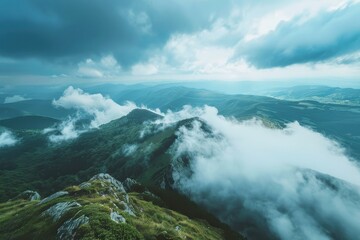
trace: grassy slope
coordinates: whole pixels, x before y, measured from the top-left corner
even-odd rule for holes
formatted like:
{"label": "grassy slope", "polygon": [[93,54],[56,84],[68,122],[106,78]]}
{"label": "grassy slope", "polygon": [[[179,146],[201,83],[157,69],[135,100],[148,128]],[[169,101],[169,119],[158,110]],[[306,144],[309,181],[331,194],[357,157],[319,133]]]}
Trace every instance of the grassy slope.
{"label": "grassy slope", "polygon": [[0,115],[2,119],[15,117],[22,116],[34,115],[39,116],[44,116],[57,119],[64,119],[70,114],[75,112],[72,110],[68,110],[61,108],[57,108],[53,105],[51,100],[39,100],[33,99],[35,100],[28,100],[12,103],[0,104],[0,109],[5,108],[3,109],[8,109],[9,113],[2,116]]}
{"label": "grassy slope", "polygon": [[[0,239],[55,239],[58,228],[67,220],[75,216],[85,215],[90,219],[88,223],[81,226],[76,232],[75,239],[85,239],[89,240],[98,239],[215,239],[225,239],[226,236],[223,230],[213,227],[203,220],[191,219],[184,215],[164,207],[162,202],[154,195],[150,195],[143,191],[129,193],[129,202],[135,212],[136,216],[132,216],[125,211],[121,201],[126,201],[126,194],[122,192],[114,192],[109,183],[98,180],[92,180],[89,186],[84,187],[74,186],[64,189],[70,193],[43,204],[38,204],[38,201],[31,201],[21,200],[11,201],[0,204]],[[51,217],[41,214],[56,203],[74,201],[82,205],[66,212],[59,220],[54,221]],[[127,223],[116,223],[110,219],[110,214],[113,210],[125,217]],[[231,239],[241,239],[241,236],[234,234]]]}
{"label": "grassy slope", "polygon": [[254,117],[260,118],[277,125],[282,126],[290,122],[297,121],[302,125],[312,128],[341,143],[346,149],[349,155],[356,159],[360,159],[360,129],[359,125],[360,119],[360,106],[356,106],[336,104],[328,104],[305,100],[303,101],[288,101],[276,99],[268,97],[245,95],[235,95],[221,94],[206,90],[194,89],[183,87],[176,87],[164,88],[159,86],[145,89],[126,90],[113,98],[120,102],[126,100],[133,101],[138,104],[145,104],[150,107],[154,108],[158,107],[165,112],[168,109],[177,110],[181,109],[183,105],[202,106],[206,104],[218,108],[220,114],[227,116],[234,116],[239,119],[248,119]]}
{"label": "grassy slope", "polygon": [[59,120],[52,118],[40,116],[20,116],[22,117],[17,117],[9,119],[1,120],[0,121],[0,125],[8,128],[16,130],[35,129],[41,130],[50,127],[59,122]]}
{"label": "grassy slope", "polygon": [[[174,140],[175,127],[148,136],[140,139],[140,133],[143,129],[143,121],[158,115],[145,115],[150,113],[144,110],[139,112],[146,114],[142,116],[136,115],[136,111],[128,116],[110,123],[92,131],[82,134],[77,140],[56,144],[49,144],[47,138],[40,131],[18,131],[17,133],[22,142],[13,147],[0,149],[0,202],[12,197],[17,193],[29,189],[33,189],[43,194],[48,194],[69,185],[80,182],[99,172],[108,172],[118,178],[123,179],[130,177],[138,179],[145,183],[157,183],[161,180],[156,177],[157,171],[165,171],[170,159],[165,152]],[[128,144],[137,144],[137,150],[130,156],[123,154],[123,148]]]}

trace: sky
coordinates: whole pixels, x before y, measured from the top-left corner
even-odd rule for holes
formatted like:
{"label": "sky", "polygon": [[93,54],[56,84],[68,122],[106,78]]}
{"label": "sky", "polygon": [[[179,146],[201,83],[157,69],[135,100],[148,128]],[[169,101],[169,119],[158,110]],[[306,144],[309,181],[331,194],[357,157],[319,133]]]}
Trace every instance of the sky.
{"label": "sky", "polygon": [[37,0],[1,0],[0,5],[0,83],[9,84],[19,82],[23,83],[92,82],[126,82],[186,80],[232,80],[236,81],[283,80],[289,81],[300,80],[309,80],[314,81],[328,79],[335,81],[340,80],[358,81],[360,74],[360,21],[356,21],[360,13],[360,0],[354,0],[288,0],[260,1],[240,0],[120,0],[65,0],[59,1]]}

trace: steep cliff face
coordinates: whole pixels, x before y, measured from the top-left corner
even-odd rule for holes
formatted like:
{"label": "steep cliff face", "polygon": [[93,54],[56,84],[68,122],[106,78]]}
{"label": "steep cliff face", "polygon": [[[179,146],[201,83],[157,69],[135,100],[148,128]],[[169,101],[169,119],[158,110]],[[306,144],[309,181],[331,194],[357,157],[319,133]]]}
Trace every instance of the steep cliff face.
{"label": "steep cliff face", "polygon": [[[97,174],[88,181],[76,186],[71,186],[61,191],[55,193],[41,200],[36,194],[30,195],[35,197],[17,198],[4,203],[0,204],[0,239],[57,239],[61,240],[76,239],[195,239],[226,239],[223,230],[213,227],[203,220],[190,219],[184,215],[166,208],[164,201],[134,180],[128,179],[122,183],[108,174]],[[25,196],[32,192],[28,191]]]}

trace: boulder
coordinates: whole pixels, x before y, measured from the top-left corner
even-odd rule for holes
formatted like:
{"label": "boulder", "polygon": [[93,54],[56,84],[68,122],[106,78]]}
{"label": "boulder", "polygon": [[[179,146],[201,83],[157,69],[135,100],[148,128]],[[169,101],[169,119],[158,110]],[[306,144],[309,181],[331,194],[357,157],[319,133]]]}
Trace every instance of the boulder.
{"label": "boulder", "polygon": [[10,200],[17,200],[21,199],[31,201],[40,200],[41,198],[41,197],[38,192],[30,190],[27,190],[23,192],[19,194],[19,195],[12,199]]}
{"label": "boulder", "polygon": [[62,240],[72,240],[75,238],[76,232],[76,231],[81,225],[86,224],[89,222],[89,218],[87,216],[83,215],[79,216],[81,217],[76,218],[72,218],[64,223],[57,231],[57,239]]}
{"label": "boulder", "polygon": [[39,204],[43,204],[59,197],[66,195],[68,195],[68,192],[66,191],[61,191],[57,192],[40,201]]}

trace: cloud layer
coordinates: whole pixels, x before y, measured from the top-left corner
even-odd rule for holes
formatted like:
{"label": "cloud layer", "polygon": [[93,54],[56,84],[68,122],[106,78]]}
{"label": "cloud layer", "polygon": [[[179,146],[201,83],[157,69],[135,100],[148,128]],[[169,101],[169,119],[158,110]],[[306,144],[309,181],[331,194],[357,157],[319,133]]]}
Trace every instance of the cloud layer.
{"label": "cloud layer", "polygon": [[30,100],[30,98],[26,98],[22,96],[18,95],[13,95],[15,96],[8,97],[7,96],[4,100],[5,105],[7,103],[12,103],[21,101]]}
{"label": "cloud layer", "polygon": [[147,79],[152,75],[156,79],[230,79],[245,80],[270,78],[283,79],[302,77],[346,77],[355,78],[359,72],[359,39],[360,29],[355,19],[360,11],[360,4],[358,0],[320,0],[315,3],[309,0],[297,1],[292,0],[260,1],[256,2],[247,0],[231,1],[201,0],[197,1],[183,0],[125,1],[108,0],[104,2],[95,0],[64,1],[56,2],[41,0],[4,0],[0,12],[0,77],[6,81],[6,76],[55,76],[59,81],[86,78],[129,81],[129,77],[136,79]]}
{"label": "cloud layer", "polygon": [[[283,129],[271,129],[264,126],[261,122],[254,120],[239,122],[219,116],[216,109],[209,107],[205,107],[199,116],[201,120],[195,120],[190,129],[183,127],[179,130],[177,143],[173,147],[173,162],[175,186],[201,205],[203,205],[237,230],[242,230],[246,234],[255,239],[268,238],[272,235],[282,239],[331,239],[335,238],[352,239],[360,234],[357,226],[360,215],[360,172],[358,167],[344,155],[343,149],[336,143],[319,134],[301,126],[297,123],[292,123]],[[186,159],[190,159],[190,171],[185,163]]]}
{"label": "cloud layer", "polygon": [[69,117],[68,119],[55,128],[46,129],[44,133],[47,133],[57,131],[57,133],[50,135],[50,140],[53,142],[59,142],[76,138],[82,133],[92,128],[97,128],[101,125],[122,117],[138,107],[134,103],[128,102],[123,105],[120,105],[116,103],[111,99],[100,94],[89,94],[80,89],[70,86],[64,91],[63,96],[56,100],[53,100],[53,104],[58,107],[61,107],[67,109],[76,109],[77,113],[76,116]]}
{"label": "cloud layer", "polygon": [[[31,57],[54,60],[62,59],[75,63],[92,56],[101,56],[105,54],[113,53],[121,65],[127,66],[144,57],[149,49],[163,44],[174,31],[190,32],[206,26],[210,14],[215,14],[225,7],[231,7],[215,1],[202,1],[190,4],[188,0],[179,2],[174,0],[164,1],[157,0],[150,2],[142,0],[138,1],[132,1],[126,0],[122,1],[110,0],[103,1],[89,0],[52,2],[41,0],[5,0],[0,11],[0,55],[13,58]],[[202,7],[206,2],[206,7],[196,15],[190,14],[192,8]]]}
{"label": "cloud layer", "polygon": [[298,16],[288,21],[279,24],[277,28],[269,33],[261,37],[251,41],[239,47],[238,56],[243,57],[249,62],[259,68],[283,67],[288,65],[322,61],[350,53],[352,53],[360,50],[360,25],[354,19],[360,14],[360,4],[349,4],[348,6],[332,11],[323,11],[310,19],[302,20],[307,16]]}
{"label": "cloud layer", "polygon": [[15,145],[18,141],[14,135],[9,131],[6,130],[0,133],[0,148],[2,147],[6,147]]}
{"label": "cloud layer", "polygon": [[53,103],[55,106],[62,107],[68,109],[76,109],[83,113],[90,115],[94,118],[91,122],[91,127],[98,127],[101,125],[126,115],[137,107],[134,103],[127,102],[125,105],[119,105],[109,98],[105,97],[101,94],[89,94],[80,89],[76,89],[71,86],[65,90],[63,95],[58,100],[54,100]]}

